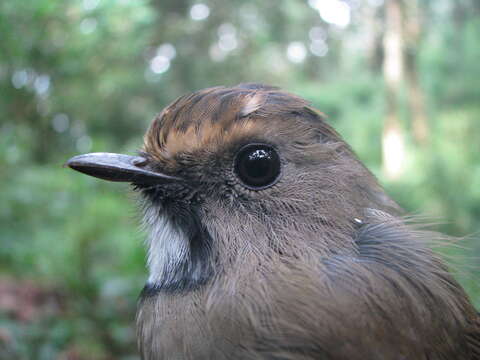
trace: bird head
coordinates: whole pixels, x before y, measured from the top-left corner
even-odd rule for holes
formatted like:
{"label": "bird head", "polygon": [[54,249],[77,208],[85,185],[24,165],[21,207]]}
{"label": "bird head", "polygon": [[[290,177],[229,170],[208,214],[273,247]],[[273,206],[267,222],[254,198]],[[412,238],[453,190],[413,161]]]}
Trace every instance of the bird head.
{"label": "bird head", "polygon": [[144,138],[144,144],[138,156],[104,153],[95,153],[75,156],[66,163],[72,169],[106,180],[132,183],[140,195],[145,221],[150,229],[148,261],[150,272],[147,288],[157,291],[187,291],[199,288],[226,272],[244,271],[272,261],[294,262],[299,259],[305,263],[314,257],[355,252],[352,236],[363,217],[366,207],[390,211],[397,206],[385,194],[369,171],[364,167],[341,137],[325,120],[325,116],[303,99],[275,88],[256,84],[244,84],[233,87],[213,87],[181,97],[165,108],[153,121]]}

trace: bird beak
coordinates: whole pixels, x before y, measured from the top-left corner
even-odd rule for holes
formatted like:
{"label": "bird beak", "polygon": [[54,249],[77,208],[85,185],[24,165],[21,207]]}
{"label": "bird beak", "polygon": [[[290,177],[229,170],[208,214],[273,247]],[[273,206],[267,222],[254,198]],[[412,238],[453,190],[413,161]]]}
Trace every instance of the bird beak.
{"label": "bird beak", "polygon": [[180,178],[167,175],[146,169],[144,166],[147,162],[145,158],[138,156],[134,156],[112,153],[90,153],[81,155],[75,156],[68,160],[65,165],[75,170],[88,175],[109,181],[122,182],[130,182],[136,184],[156,184],[181,180]]}

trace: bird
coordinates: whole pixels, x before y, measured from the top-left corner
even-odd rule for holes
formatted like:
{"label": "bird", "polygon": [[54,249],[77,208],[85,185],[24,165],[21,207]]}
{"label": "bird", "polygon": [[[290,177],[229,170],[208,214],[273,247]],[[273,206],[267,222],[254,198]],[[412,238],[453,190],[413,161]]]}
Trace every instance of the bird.
{"label": "bird", "polygon": [[220,86],[204,89],[179,97],[156,116],[145,134],[142,149],[135,155],[93,153],[74,156],[65,164],[72,169],[104,180],[130,183],[138,196],[148,233],[147,246],[148,279],[139,297],[137,315],[137,343],[143,360],[190,359],[338,360],[342,359],[403,360],[480,360],[480,316],[468,296],[439,255],[432,250],[432,244],[447,237],[429,230],[409,218],[329,123],[326,116],[302,98],[273,86],[254,83],[244,83],[232,87]]}

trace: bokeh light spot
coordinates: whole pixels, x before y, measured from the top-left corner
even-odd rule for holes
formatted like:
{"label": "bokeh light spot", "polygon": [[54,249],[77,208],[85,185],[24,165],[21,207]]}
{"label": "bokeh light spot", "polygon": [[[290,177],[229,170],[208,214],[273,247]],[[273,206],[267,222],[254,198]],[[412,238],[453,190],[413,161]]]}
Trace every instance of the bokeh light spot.
{"label": "bokeh light spot", "polygon": [[190,16],[193,20],[198,21],[204,20],[205,19],[209,16],[210,12],[209,8],[206,4],[200,3],[193,5],[190,10]]}
{"label": "bokeh light spot", "polygon": [[83,6],[84,10],[89,11],[94,10],[99,4],[100,0],[83,0]]}
{"label": "bokeh light spot", "polygon": [[170,61],[169,58],[163,55],[157,55],[151,60],[150,64],[150,68],[152,72],[156,74],[160,74],[165,72],[169,69],[170,65]]}
{"label": "bokeh light spot", "polygon": [[13,86],[17,89],[19,89],[28,84],[29,80],[29,74],[27,70],[25,69],[21,69],[23,70],[18,70],[14,72],[11,79],[12,83]]}
{"label": "bokeh light spot", "polygon": [[157,48],[156,53],[157,56],[163,56],[170,60],[174,59],[176,55],[176,50],[174,46],[172,44],[168,43],[164,43]]}
{"label": "bokeh light spot", "polygon": [[296,41],[298,42],[292,42],[288,45],[287,50],[287,57],[291,62],[296,63],[300,63],[304,61],[306,57],[307,53],[305,45],[301,42]]}
{"label": "bokeh light spot", "polygon": [[36,92],[38,95],[42,95],[46,94],[50,87],[50,78],[49,76],[44,74],[45,75],[41,75],[37,76],[34,82],[34,88]]}
{"label": "bokeh light spot", "polygon": [[337,0],[309,0],[309,5],[318,11],[321,18],[326,22],[341,27],[345,27],[349,25],[351,20],[351,9],[349,5],[343,1]]}
{"label": "bokeh light spot", "polygon": [[237,32],[235,27],[229,23],[225,23],[220,25],[217,32],[219,37],[218,46],[222,51],[228,52],[233,50],[238,47],[237,35],[236,37]]}
{"label": "bokeh light spot", "polygon": [[328,53],[328,46],[325,41],[321,40],[314,40],[316,41],[312,41],[309,47],[310,52],[314,55],[319,57],[323,57],[324,56]]}

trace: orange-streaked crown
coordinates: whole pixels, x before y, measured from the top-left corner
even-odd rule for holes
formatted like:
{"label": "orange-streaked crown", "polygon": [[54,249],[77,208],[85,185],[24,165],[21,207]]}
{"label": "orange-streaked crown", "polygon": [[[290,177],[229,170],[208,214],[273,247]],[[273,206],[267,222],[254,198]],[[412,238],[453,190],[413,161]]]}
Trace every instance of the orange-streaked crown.
{"label": "orange-streaked crown", "polygon": [[289,124],[288,118],[304,114],[318,118],[317,126],[322,125],[323,131],[336,138],[336,132],[323,122],[320,123],[321,114],[309,106],[306,101],[296,96],[271,87],[255,84],[242,84],[234,87],[214,87],[202,90],[181,97],[165,108],[154,120],[145,136],[143,150],[153,158],[160,161],[167,161],[180,152],[204,149],[214,150],[221,143],[229,143],[238,138],[250,135],[259,134],[268,137],[270,132],[274,130],[278,133],[279,129],[268,124],[273,119],[277,119],[285,126],[294,126],[295,123]]}

